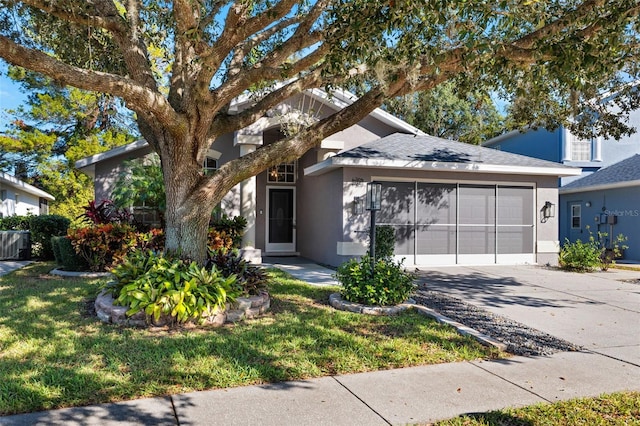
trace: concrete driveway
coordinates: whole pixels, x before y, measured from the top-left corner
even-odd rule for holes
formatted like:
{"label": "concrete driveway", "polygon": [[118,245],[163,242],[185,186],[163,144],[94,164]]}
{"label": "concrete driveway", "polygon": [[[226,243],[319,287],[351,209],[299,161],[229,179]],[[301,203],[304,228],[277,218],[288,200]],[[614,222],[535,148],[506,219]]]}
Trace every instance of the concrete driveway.
{"label": "concrete driveway", "polygon": [[421,268],[420,275],[431,290],[440,291],[478,306],[584,347],[587,350],[640,366],[640,271],[611,270],[606,272],[584,274],[561,271],[557,269],[533,266],[476,266],[470,267]]}

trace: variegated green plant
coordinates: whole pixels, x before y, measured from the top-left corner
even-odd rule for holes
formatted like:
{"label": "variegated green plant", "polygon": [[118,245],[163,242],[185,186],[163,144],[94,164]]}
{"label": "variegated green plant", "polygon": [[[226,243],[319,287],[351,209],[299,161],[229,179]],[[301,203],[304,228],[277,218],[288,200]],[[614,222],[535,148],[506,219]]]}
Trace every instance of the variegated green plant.
{"label": "variegated green plant", "polygon": [[232,302],[240,295],[235,285],[236,279],[235,274],[225,278],[216,268],[207,269],[194,262],[189,262],[179,259],[173,259],[149,252],[145,253],[138,252],[131,255],[113,271],[117,281],[111,288],[116,304],[128,307],[127,315],[133,315],[142,311],[157,322],[161,316],[169,316],[181,323],[191,321],[202,322],[204,318],[224,309],[227,302]]}

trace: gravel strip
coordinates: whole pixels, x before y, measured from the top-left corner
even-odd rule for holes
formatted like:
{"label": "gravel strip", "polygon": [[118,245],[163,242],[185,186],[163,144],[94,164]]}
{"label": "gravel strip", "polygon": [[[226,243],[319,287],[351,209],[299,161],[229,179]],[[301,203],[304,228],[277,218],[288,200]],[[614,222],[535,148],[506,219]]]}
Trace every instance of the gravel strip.
{"label": "gravel strip", "polygon": [[489,336],[507,345],[507,351],[515,355],[528,356],[544,356],[559,352],[581,350],[581,347],[571,343],[512,320],[506,317],[494,314],[458,299],[439,292],[419,289],[413,297],[417,303],[432,309],[441,314]]}

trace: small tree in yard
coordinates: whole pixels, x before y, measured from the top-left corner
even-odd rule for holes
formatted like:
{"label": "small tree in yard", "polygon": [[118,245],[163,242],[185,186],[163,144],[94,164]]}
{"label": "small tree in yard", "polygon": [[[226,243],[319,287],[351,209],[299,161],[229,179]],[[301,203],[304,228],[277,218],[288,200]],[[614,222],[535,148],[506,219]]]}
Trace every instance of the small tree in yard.
{"label": "small tree in yard", "polygon": [[[626,0],[473,2],[417,2],[413,0],[321,0],[221,1],[179,0],[160,2],[141,0],[120,1],[108,0],[0,0],[0,57],[10,63],[45,75],[60,84],[116,96],[134,111],[140,133],[160,156],[166,190],[166,249],[204,262],[207,224],[212,209],[234,185],[272,166],[298,158],[329,135],[355,124],[390,97],[432,90],[445,81],[456,80],[458,94],[493,91],[512,101],[514,120],[531,125],[557,126],[571,116],[582,118],[572,125],[616,136],[632,130],[624,124],[624,113],[636,105],[637,92],[628,87],[617,99],[620,114],[601,113],[595,104],[588,105],[596,114],[580,114],[587,100],[638,77],[638,2]],[[284,139],[228,163],[206,176],[201,167],[210,147],[217,137],[246,127],[291,96],[314,87],[357,87],[359,99],[322,119],[302,124]],[[255,101],[239,114],[230,108],[232,99],[252,92]]]}

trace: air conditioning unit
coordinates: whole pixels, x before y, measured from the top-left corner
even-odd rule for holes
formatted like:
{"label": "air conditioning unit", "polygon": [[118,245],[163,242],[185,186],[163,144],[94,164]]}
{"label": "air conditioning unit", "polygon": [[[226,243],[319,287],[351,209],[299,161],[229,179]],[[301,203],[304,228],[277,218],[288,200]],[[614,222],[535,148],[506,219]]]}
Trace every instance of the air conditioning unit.
{"label": "air conditioning unit", "polygon": [[0,260],[26,260],[31,258],[31,248],[30,231],[0,231]]}

